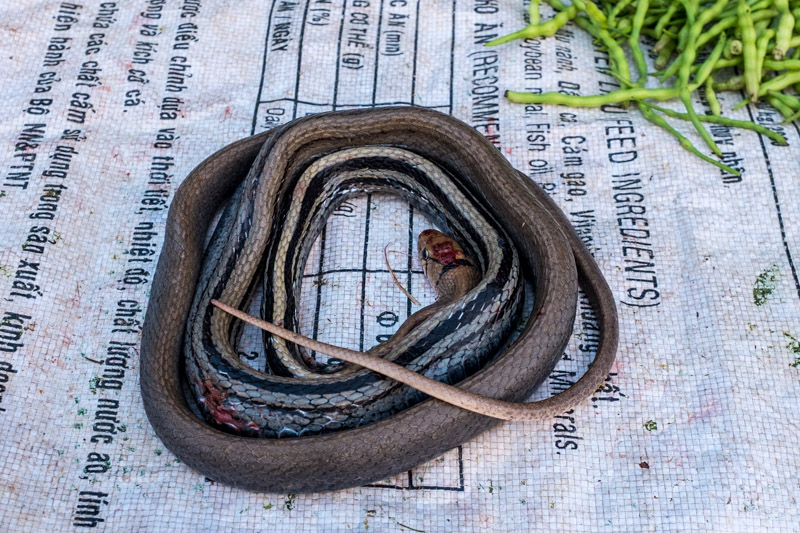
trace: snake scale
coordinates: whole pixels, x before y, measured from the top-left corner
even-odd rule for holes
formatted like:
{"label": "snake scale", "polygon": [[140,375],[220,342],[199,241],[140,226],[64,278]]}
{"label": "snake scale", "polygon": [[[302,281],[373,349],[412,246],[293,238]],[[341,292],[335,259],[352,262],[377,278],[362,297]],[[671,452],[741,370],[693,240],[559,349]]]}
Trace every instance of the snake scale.
{"label": "snake scale", "polygon": [[[499,421],[432,398],[424,399],[414,390],[365,370],[334,362],[314,370],[314,361],[284,357],[300,349],[275,337],[267,341],[273,375],[252,371],[227,354],[236,328],[231,316],[209,304],[216,298],[238,307],[246,304],[259,268],[278,284],[266,284],[266,319],[294,327],[294,296],[311,241],[338,200],[359,191],[392,190],[411,199],[433,215],[439,213],[477,257],[484,279],[458,303],[463,311],[448,309],[406,334],[386,356],[437,379],[456,382],[480,406],[482,397],[512,419],[545,419],[570,409],[597,389],[611,369],[618,341],[617,316],[612,294],[594,260],[552,200],[528,178],[515,170],[495,147],[467,125],[445,114],[420,108],[398,107],[317,114],[233,143],[209,157],[190,173],[178,190],[169,211],[163,247],[154,278],[142,336],[140,377],[144,408],[157,435],[180,460],[215,481],[258,492],[314,492],[358,486],[391,476],[434,458],[494,426]],[[544,401],[518,405],[549,375],[571,336],[580,281],[597,314],[601,337],[594,363],[571,388]],[[520,271],[531,274],[535,297],[532,311],[518,338],[495,354],[519,306]],[[345,383],[359,394],[375,388],[384,402],[376,407],[351,408],[337,396]],[[270,245],[269,236],[286,224],[298,225],[290,234],[310,238]],[[471,313],[479,321],[460,333],[447,318]],[[236,430],[236,435],[203,421],[189,391],[199,398],[200,412]],[[327,409],[324,417],[313,413],[303,389]],[[205,239],[216,213],[223,213],[208,249]],[[447,362],[456,353],[465,355],[456,371],[449,370]],[[425,360],[429,350],[443,355],[445,363]],[[292,205],[303,205],[303,216],[292,215]],[[428,191],[417,195],[416,186],[426,181]],[[219,417],[222,405],[236,420]],[[487,338],[476,342],[474,331],[485,331]],[[426,166],[445,177],[431,179]]]}

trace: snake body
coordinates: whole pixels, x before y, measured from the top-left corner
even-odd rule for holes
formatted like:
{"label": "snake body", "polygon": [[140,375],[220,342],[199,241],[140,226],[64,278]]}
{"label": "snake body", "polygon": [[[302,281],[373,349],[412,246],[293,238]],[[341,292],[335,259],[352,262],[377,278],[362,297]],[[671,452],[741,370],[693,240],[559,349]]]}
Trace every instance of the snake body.
{"label": "snake body", "polygon": [[[419,400],[413,391],[360,369],[331,367],[312,379],[302,358],[285,358],[295,348],[271,340],[271,366],[297,377],[269,375],[242,368],[230,354],[231,318],[207,304],[215,297],[239,306],[246,299],[256,269],[266,261],[269,286],[267,318],[294,326],[292,297],[311,242],[290,240],[295,246],[265,244],[269,234],[291,217],[292,198],[311,207],[312,216],[296,218],[286,235],[313,236],[335,204],[327,194],[294,188],[297,183],[323,183],[334,198],[346,193],[349,185],[370,183],[374,160],[390,153],[404,161],[405,169],[428,165],[442,170],[442,183],[432,183],[422,194],[399,174],[392,174],[390,188],[433,205],[429,211],[445,213],[448,222],[478,256],[485,279],[458,305],[472,305],[476,316],[495,337],[486,344],[458,337],[447,319],[459,311],[442,310],[440,318],[417,328],[396,343],[391,356],[439,379],[458,380],[462,375],[426,358],[433,352],[443,352],[445,359],[463,351],[468,366],[480,366],[501,340],[519,304],[518,268],[533,273],[535,298],[532,314],[518,338],[481,369],[458,383],[458,387],[478,395],[513,402],[524,400],[551,372],[572,333],[579,278],[595,308],[602,334],[594,363],[572,389],[525,407],[526,419],[544,419],[569,409],[593,392],[603,382],[614,360],[618,337],[615,302],[595,262],[558,208],[531,180],[517,172],[490,143],[464,123],[438,112],[408,107],[330,113],[311,116],[227,146],[199,165],[180,186],[170,209],[163,248],[154,279],[142,337],[141,384],[145,410],[159,438],[185,463],[216,481],[256,491],[305,492],[346,488],[380,480],[431,459],[492,427],[497,421],[433,399]],[[192,410],[182,384],[184,343],[188,354],[186,376],[209,415],[224,405],[239,436],[209,425]],[[353,409],[330,394],[344,383],[360,394],[365,383],[385,400],[375,408],[359,405]],[[332,408],[327,427],[306,415],[308,398],[292,389],[297,382]],[[213,217],[232,195],[236,208],[227,208],[204,260],[205,237]],[[340,172],[318,181],[320,169],[338,165]],[[343,161],[373,161],[354,170]],[[206,328],[185,327],[189,315]],[[257,438],[247,435],[289,436],[293,438]],[[374,179],[375,191],[388,186]],[[507,239],[516,253],[501,246]],[[251,236],[258,246],[244,246]]]}
{"label": "snake body", "polygon": [[342,202],[359,193],[390,191],[404,196],[430,215],[449,225],[482,261],[484,275],[476,287],[461,298],[429,308],[435,312],[412,330],[397,336],[394,348],[383,356],[419,373],[447,383],[458,382],[481,367],[508,335],[519,307],[522,290],[517,253],[500,225],[443,170],[413,152],[386,146],[366,146],[333,151],[306,165],[299,161],[266,174],[257,161],[238,189],[218,225],[205,258],[188,323],[185,342],[187,379],[205,418],[239,434],[260,437],[295,437],[359,426],[380,419],[420,400],[420,392],[364,369],[342,369],[340,364],[331,370],[309,358],[297,346],[270,335],[266,344],[270,373],[255,371],[238,359],[235,341],[230,335],[231,316],[209,305],[211,297],[239,304],[264,270],[264,295],[263,316],[297,332],[294,294],[300,294],[305,264],[312,245],[330,215]]}

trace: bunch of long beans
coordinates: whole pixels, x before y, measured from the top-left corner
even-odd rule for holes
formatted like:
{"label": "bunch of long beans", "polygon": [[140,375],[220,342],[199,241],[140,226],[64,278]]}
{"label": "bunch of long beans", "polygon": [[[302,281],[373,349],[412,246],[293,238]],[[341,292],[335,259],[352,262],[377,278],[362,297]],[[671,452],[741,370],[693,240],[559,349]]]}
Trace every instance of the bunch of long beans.
{"label": "bunch of long beans", "polygon": [[[781,135],[758,124],[724,117],[716,94],[720,91],[744,91],[747,96],[739,105],[764,99],[785,117],[785,123],[800,118],[800,33],[800,0],[598,0],[573,0],[570,6],[559,0],[545,0],[557,13],[545,23],[540,20],[540,0],[530,0],[528,12],[530,25],[521,30],[487,43],[490,47],[519,39],[551,36],[570,21],[590,33],[609,53],[611,74],[623,85],[619,90],[600,95],[580,96],[551,92],[538,94],[507,91],[506,96],[513,102],[559,104],[574,107],[594,107],[618,103],[635,103],[645,118],[663,128],[676,138],[684,148],[706,161],[736,176],[739,172],[698,150],[691,141],[669,124],[665,117],[689,120],[715,156],[721,157],[721,151],[702,124],[708,122],[755,130],[784,145],[786,141]],[[652,39],[657,73],[648,73],[641,41],[642,35]],[[702,87],[712,114],[697,114],[692,103],[691,94]],[[651,102],[678,98],[686,109],[685,113],[663,108]],[[636,80],[632,79],[624,47],[629,47],[635,66]],[[656,88],[644,87],[648,75],[656,75],[663,86]]]}

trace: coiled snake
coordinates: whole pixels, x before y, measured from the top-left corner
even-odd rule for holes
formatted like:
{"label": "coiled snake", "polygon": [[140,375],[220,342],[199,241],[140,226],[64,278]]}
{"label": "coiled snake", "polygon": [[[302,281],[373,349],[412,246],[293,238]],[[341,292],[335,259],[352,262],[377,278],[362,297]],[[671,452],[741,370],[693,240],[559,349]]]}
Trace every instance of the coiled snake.
{"label": "coiled snake", "polygon": [[[314,360],[286,358],[300,349],[273,338],[267,344],[274,376],[248,369],[232,353],[232,317],[209,304],[214,298],[239,307],[245,303],[260,269],[265,269],[265,318],[293,327],[294,297],[311,242],[337,201],[359,191],[392,189],[444,220],[476,255],[484,278],[465,296],[401,337],[386,356],[434,378],[458,382],[458,388],[475,394],[470,401],[480,410],[483,397],[501,400],[485,411],[505,419],[542,420],[569,409],[595,391],[609,373],[618,342],[617,317],[613,298],[600,270],[559,209],[529,178],[517,172],[489,142],[467,125],[447,115],[419,108],[402,107],[317,114],[229,145],[202,162],[182,183],[170,208],[163,248],[154,279],[142,337],[141,384],[144,406],[157,435],[180,460],[214,480],[250,490],[278,492],[312,492],[358,486],[394,475],[438,456],[495,425],[499,421],[432,398],[423,400],[417,392],[366,370],[333,364],[316,370]],[[573,388],[540,402],[518,405],[552,371],[572,333],[578,290],[578,277],[596,312],[602,334],[594,362]],[[519,307],[521,272],[532,273],[535,297],[532,313],[518,338],[495,355]],[[206,423],[190,406],[189,389],[198,397],[202,413],[239,434],[232,434]],[[205,241],[212,219],[227,204],[207,251]],[[378,404],[364,402],[361,395],[375,393]],[[465,317],[466,328],[452,328]]]}

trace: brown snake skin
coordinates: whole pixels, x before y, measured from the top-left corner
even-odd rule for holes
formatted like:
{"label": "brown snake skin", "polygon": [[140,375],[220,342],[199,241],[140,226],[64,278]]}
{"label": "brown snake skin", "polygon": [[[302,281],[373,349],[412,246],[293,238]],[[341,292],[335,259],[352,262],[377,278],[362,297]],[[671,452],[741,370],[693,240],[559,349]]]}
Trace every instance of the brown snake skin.
{"label": "brown snake skin", "polygon": [[516,171],[494,146],[469,126],[449,116],[422,108],[403,107],[318,114],[231,144],[208,158],[190,173],[177,192],[169,211],[164,244],[153,281],[142,337],[140,374],[142,395],[147,415],[159,438],[183,462],[213,480],[252,491],[300,493],[344,489],[380,480],[435,458],[498,424],[498,420],[463,410],[431,398],[386,419],[352,429],[322,435],[283,439],[259,439],[232,435],[213,428],[194,414],[185,397],[182,381],[182,347],[185,324],[201,265],[206,235],[213,217],[238,185],[268,138],[277,136],[270,158],[304,158],[342,148],[368,144],[397,145],[446,166],[464,178],[503,225],[518,249],[522,263],[535,275],[535,306],[522,334],[508,349],[480,371],[457,385],[461,388],[484,396],[517,402],[524,401],[547,376],[558,361],[572,333],[578,290],[578,276],[597,314],[602,338],[594,361],[583,377],[570,389],[533,405],[542,420],[570,409],[595,391],[607,376],[614,359],[619,338],[614,299],[598,267],[558,207],[533,181]]}

